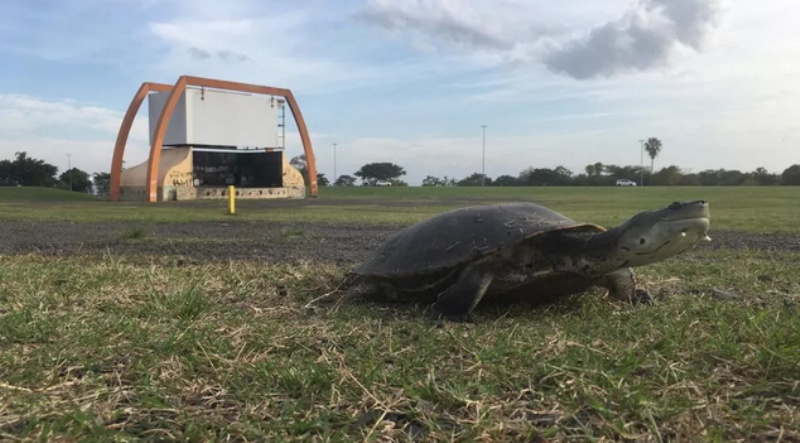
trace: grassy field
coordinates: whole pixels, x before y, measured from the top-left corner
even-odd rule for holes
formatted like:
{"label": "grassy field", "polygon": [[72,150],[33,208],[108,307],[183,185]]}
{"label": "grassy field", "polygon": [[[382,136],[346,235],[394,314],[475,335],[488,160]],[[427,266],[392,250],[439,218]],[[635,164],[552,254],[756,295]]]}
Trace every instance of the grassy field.
{"label": "grassy field", "polygon": [[[334,222],[352,222],[409,224],[446,210],[467,205],[522,200],[541,203],[574,219],[609,225],[618,224],[637,212],[663,207],[676,200],[705,200],[710,201],[714,228],[766,232],[800,232],[800,187],[663,187],[641,188],[587,187],[551,187],[423,188],[419,187],[397,188],[321,188],[319,200],[293,201],[238,201],[236,218],[240,220]],[[228,203],[221,201],[180,202],[163,204],[152,204],[133,202],[111,203],[88,196],[64,191],[0,187],[0,220],[47,220],[102,221],[128,220],[157,222],[231,220],[226,214]]]}
{"label": "grassy field", "polygon": [[[800,254],[745,250],[708,250],[639,269],[640,283],[658,297],[655,306],[632,306],[603,298],[601,293],[569,298],[548,307],[488,306],[478,309],[475,323],[434,324],[426,320],[427,306],[374,304],[332,296],[313,301],[339,286],[347,269],[322,263],[270,265],[254,262],[193,264],[171,257],[132,257],[60,258],[31,255],[0,256],[0,439],[90,441],[179,440],[200,441],[608,441],[800,441]],[[225,217],[222,203],[157,205],[111,204],[87,198],[67,203],[49,194],[12,200],[0,192],[0,219],[55,220],[292,220],[373,223],[407,223],[445,208],[469,203],[521,199],[538,200],[573,217],[615,223],[642,209],[661,207],[674,200],[703,198],[712,202],[713,228],[796,232],[798,188],[578,189],[408,189],[324,189],[315,205],[241,203],[238,217]]]}

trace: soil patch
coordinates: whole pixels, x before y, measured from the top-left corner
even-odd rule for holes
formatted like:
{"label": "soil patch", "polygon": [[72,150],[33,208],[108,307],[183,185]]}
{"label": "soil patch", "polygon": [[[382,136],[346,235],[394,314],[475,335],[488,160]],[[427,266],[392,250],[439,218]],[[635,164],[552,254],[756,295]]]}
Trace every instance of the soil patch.
{"label": "soil patch", "polygon": [[[46,255],[73,256],[110,254],[115,255],[176,256],[195,261],[240,260],[255,260],[269,262],[321,261],[338,264],[349,265],[360,262],[374,249],[402,226],[353,225],[322,223],[199,222],[145,224],[126,222],[81,223],[73,222],[36,222],[0,221],[0,254],[20,254],[37,253]],[[698,250],[724,248],[800,252],[800,234],[768,234],[711,230],[712,242],[699,244]]]}

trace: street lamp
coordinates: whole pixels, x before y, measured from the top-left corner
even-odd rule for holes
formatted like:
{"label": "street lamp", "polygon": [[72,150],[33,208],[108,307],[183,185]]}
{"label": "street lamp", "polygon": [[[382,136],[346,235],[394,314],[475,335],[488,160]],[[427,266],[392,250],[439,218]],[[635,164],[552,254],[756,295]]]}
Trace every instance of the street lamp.
{"label": "street lamp", "polygon": [[71,155],[72,154],[68,153],[66,154],[68,161],[68,168],[67,172],[69,181],[69,188],[71,192],[73,189],[72,177],[72,173],[69,171],[73,168],[71,168]]}
{"label": "street lamp", "polygon": [[333,172],[334,170],[333,177],[333,184],[335,187],[336,179],[337,181],[336,172],[336,151],[337,143],[333,143],[334,151],[334,165]]}
{"label": "street lamp", "polygon": [[644,141],[646,140],[639,140],[640,142],[640,186],[643,186],[643,161],[644,145]]}
{"label": "street lamp", "polygon": [[482,126],[483,134],[483,139],[482,160],[482,179],[481,186],[485,186],[485,153],[486,133],[486,129],[487,125],[480,125]]}

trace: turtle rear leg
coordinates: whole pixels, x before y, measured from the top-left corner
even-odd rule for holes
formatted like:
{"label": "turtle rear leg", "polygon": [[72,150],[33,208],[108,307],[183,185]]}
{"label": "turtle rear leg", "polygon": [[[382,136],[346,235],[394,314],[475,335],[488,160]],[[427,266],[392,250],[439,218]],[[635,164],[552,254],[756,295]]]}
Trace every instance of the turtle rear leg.
{"label": "turtle rear leg", "polygon": [[390,285],[377,281],[359,281],[348,288],[346,292],[347,295],[353,297],[376,301],[397,301],[399,297],[398,292],[395,288]]}
{"label": "turtle rear leg", "polygon": [[467,321],[470,313],[481,300],[486,293],[494,277],[494,272],[487,267],[477,264],[465,268],[461,273],[458,280],[439,295],[438,300],[434,303],[433,308],[434,312],[440,316],[450,320],[459,321]]}
{"label": "turtle rear leg", "polygon": [[653,299],[649,292],[642,289],[638,289],[635,274],[632,268],[624,268],[605,275],[597,283],[598,286],[606,287],[609,291],[609,296],[616,299],[627,301],[632,304],[640,303],[647,304],[653,303]]}

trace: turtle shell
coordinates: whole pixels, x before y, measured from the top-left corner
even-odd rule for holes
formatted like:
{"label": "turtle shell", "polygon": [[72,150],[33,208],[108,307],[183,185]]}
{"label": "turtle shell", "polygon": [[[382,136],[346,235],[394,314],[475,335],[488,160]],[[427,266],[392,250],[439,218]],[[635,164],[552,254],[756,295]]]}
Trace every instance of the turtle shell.
{"label": "turtle shell", "polygon": [[388,278],[408,276],[421,276],[455,268],[461,265],[514,245],[527,238],[546,232],[591,226],[600,231],[605,230],[598,226],[577,222],[545,207],[536,204],[519,202],[504,204],[466,207],[443,213],[406,228],[394,234],[361,265],[355,269],[355,274]]}

